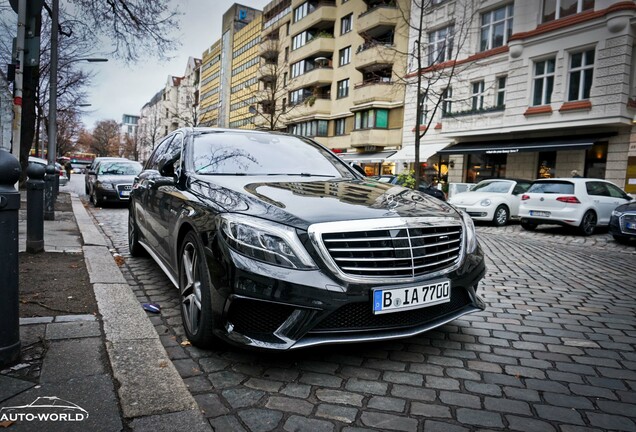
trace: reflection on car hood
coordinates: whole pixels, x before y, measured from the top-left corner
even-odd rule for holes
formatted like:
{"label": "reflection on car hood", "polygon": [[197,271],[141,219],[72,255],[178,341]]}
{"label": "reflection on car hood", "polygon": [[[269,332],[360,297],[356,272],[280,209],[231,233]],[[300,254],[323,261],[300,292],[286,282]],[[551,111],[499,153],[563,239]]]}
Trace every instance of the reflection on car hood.
{"label": "reflection on car hood", "polygon": [[448,200],[449,202],[455,205],[459,205],[463,204],[468,205],[476,204],[485,199],[496,199],[505,196],[506,194],[487,192],[461,192],[463,193],[456,194]]}
{"label": "reflection on car hood", "polygon": [[108,183],[119,184],[132,184],[136,175],[98,175],[96,181]]}
{"label": "reflection on car hood", "polygon": [[310,180],[299,177],[285,177],[286,181],[279,177],[273,182],[271,176],[215,176],[211,177],[199,176],[192,179],[190,189],[201,198],[211,200],[228,212],[242,213],[260,217],[304,229],[313,223],[380,218],[403,217],[459,217],[456,211],[441,201],[427,195],[400,186],[372,181],[339,179],[335,180],[317,180],[317,176]]}
{"label": "reflection on car hood", "polygon": [[623,204],[617,207],[616,210],[622,212],[636,212],[636,201],[633,200],[633,201]]}

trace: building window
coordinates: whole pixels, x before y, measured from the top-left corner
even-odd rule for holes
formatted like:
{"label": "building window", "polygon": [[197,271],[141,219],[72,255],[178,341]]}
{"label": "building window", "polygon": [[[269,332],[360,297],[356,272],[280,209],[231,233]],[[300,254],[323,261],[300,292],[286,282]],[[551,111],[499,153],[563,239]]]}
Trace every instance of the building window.
{"label": "building window", "polygon": [[453,26],[449,26],[430,33],[429,32],[428,54],[428,60],[429,64],[446,61],[450,59],[452,55],[453,45]]}
{"label": "building window", "polygon": [[481,27],[481,35],[480,50],[483,51],[506,45],[512,32],[513,22],[513,5],[511,4],[495,10],[482,14]]}
{"label": "building window", "polygon": [[306,63],[303,59],[303,61],[297,62],[291,65],[291,78],[294,78],[305,73],[306,69]]}
{"label": "building window", "polygon": [[443,92],[441,98],[442,96],[442,101],[441,105],[442,109],[442,116],[450,115],[452,112],[452,87],[447,87]]}
{"label": "building window", "polygon": [[545,60],[536,62],[535,62],[534,67],[533,90],[533,96],[532,105],[535,106],[546,105],[551,103],[551,98],[553,89],[555,72],[555,58]]}
{"label": "building window", "polygon": [[290,32],[290,22],[288,22],[290,21],[286,22],[285,27],[286,31],[286,35],[289,36]]}
{"label": "building window", "polygon": [[303,18],[310,13],[313,9],[310,12],[310,7],[309,2],[306,2],[294,9],[294,22],[297,22]]}
{"label": "building window", "polygon": [[594,0],[543,0],[543,15],[542,22],[546,22],[576,14],[586,10],[594,9]]}
{"label": "building window", "polygon": [[371,109],[369,110],[359,111],[355,113],[355,130],[364,129],[370,129],[374,128],[387,129],[388,127],[388,109]]}
{"label": "building window", "polygon": [[505,93],[507,76],[502,76],[504,77],[498,77],[497,79],[496,98],[496,107],[500,108],[504,108],[505,106]]}
{"label": "building window", "polygon": [[339,136],[345,135],[345,129],[346,119],[342,118],[344,119],[336,119],[335,122],[334,135]]}
{"label": "building window", "polygon": [[340,22],[341,34],[344,34],[349,32],[352,30],[352,26],[353,14],[349,14],[343,17],[342,17]]}
{"label": "building window", "polygon": [[295,124],[288,126],[288,132],[292,134],[304,136],[327,136],[328,128],[328,120],[312,120],[314,121],[309,121]]}
{"label": "building window", "polygon": [[286,72],[284,72],[283,77],[283,85],[285,86],[287,85],[288,77],[288,73]]}
{"label": "building window", "polygon": [[342,66],[350,63],[351,59],[351,46],[347,46],[349,47],[344,48],[339,51],[339,66]]}
{"label": "building window", "polygon": [[165,113],[165,117],[168,118],[169,116],[169,109],[166,108]]}
{"label": "building window", "polygon": [[472,111],[483,110],[484,94],[484,81],[483,80],[472,83]]}
{"label": "building window", "polygon": [[289,55],[289,47],[285,47],[284,54],[284,61],[288,61]]}
{"label": "building window", "polygon": [[305,45],[311,37],[308,38],[309,33],[305,31],[293,37],[291,43],[291,49],[294,50],[299,48]]}
{"label": "building window", "polygon": [[568,96],[568,101],[572,101],[589,99],[590,95],[590,91],[592,84],[595,52],[594,49],[583,52],[573,53],[570,57],[569,83]]}
{"label": "building window", "polygon": [[344,98],[348,96],[349,92],[349,79],[343,79],[345,80],[338,81],[337,84],[337,98]]}

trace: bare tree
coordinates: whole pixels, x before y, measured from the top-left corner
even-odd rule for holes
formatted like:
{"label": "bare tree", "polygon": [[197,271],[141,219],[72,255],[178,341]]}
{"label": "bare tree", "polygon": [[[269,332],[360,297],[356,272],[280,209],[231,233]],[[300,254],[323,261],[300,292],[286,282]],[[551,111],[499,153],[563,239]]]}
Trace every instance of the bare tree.
{"label": "bare tree", "polygon": [[[157,143],[165,134],[165,128],[163,118],[160,112],[160,107],[158,103],[152,103],[152,101],[142,108],[141,115],[138,125],[138,129],[137,133],[139,146],[139,152],[141,157],[144,158],[145,152],[150,153],[155,147]],[[154,96],[156,97],[152,99],[155,100],[157,95]]]}

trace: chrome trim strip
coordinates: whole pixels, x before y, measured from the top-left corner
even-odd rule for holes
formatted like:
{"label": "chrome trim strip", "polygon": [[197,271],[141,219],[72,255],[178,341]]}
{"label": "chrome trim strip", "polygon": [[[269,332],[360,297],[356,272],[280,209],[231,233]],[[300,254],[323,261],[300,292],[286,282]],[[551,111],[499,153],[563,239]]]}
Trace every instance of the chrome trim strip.
{"label": "chrome trim strip", "polygon": [[[332,273],[343,281],[359,283],[391,283],[412,282],[434,278],[447,274],[459,268],[465,257],[466,242],[465,229],[464,225],[460,218],[448,217],[416,217],[412,218],[396,217],[392,218],[357,220],[320,223],[311,225],[308,229],[308,235],[315,249]],[[322,239],[322,234],[389,229],[400,229],[438,227],[457,227],[461,236],[460,241],[459,253],[455,264],[441,270],[424,275],[407,277],[367,276],[350,275],[344,272],[336,263]],[[367,237],[364,241],[370,241]]]}
{"label": "chrome trim strip", "polygon": [[178,282],[174,278],[171,273],[161,260],[147,244],[140,240],[138,240],[141,245],[146,249],[149,254],[153,259],[159,266],[177,289],[179,289]]}

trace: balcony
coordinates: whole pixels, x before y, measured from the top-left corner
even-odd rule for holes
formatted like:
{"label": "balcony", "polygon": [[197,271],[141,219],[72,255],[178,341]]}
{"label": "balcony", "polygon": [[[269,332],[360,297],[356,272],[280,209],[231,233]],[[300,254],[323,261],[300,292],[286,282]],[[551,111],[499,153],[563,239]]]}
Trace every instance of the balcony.
{"label": "balcony", "polygon": [[376,147],[396,146],[401,144],[402,138],[402,129],[362,129],[360,130],[353,130],[351,133],[351,146],[355,147],[378,146]]}
{"label": "balcony", "polygon": [[299,48],[290,52],[289,57],[289,63],[292,64],[311,56],[319,56],[323,55],[327,57],[332,57],[335,47],[335,39],[332,37],[322,37],[318,36]]}
{"label": "balcony", "polygon": [[290,83],[290,88],[297,89],[302,87],[319,86],[330,84],[333,82],[333,68],[329,67],[318,67],[312,70],[294,78]]}
{"label": "balcony", "polygon": [[382,5],[373,8],[359,15],[357,22],[357,30],[359,34],[374,37],[387,31],[387,29],[394,28],[398,25],[403,18],[399,9],[394,6],[386,6]]}
{"label": "balcony", "polygon": [[267,61],[271,61],[272,62],[277,61],[279,52],[279,46],[277,41],[266,41],[260,45],[259,50],[259,56],[263,58]]}
{"label": "balcony", "polygon": [[325,115],[330,115],[331,111],[331,99],[311,96],[289,109],[288,113],[290,121],[302,120],[304,118],[320,114]]}
{"label": "balcony", "polygon": [[353,95],[353,105],[359,105],[374,102],[402,102],[404,98],[404,85],[397,84],[390,81],[371,81],[361,83],[354,86]]}
{"label": "balcony", "polygon": [[331,26],[332,28],[337,18],[337,14],[335,2],[331,1],[325,1],[317,4],[315,9],[303,18],[300,20],[292,24],[290,28],[290,34],[295,35],[305,30],[312,28],[321,28]]}
{"label": "balcony", "polygon": [[389,67],[394,64],[397,54],[394,45],[378,44],[374,44],[372,45],[360,45],[357,50],[354,61],[356,69],[368,71]]}

